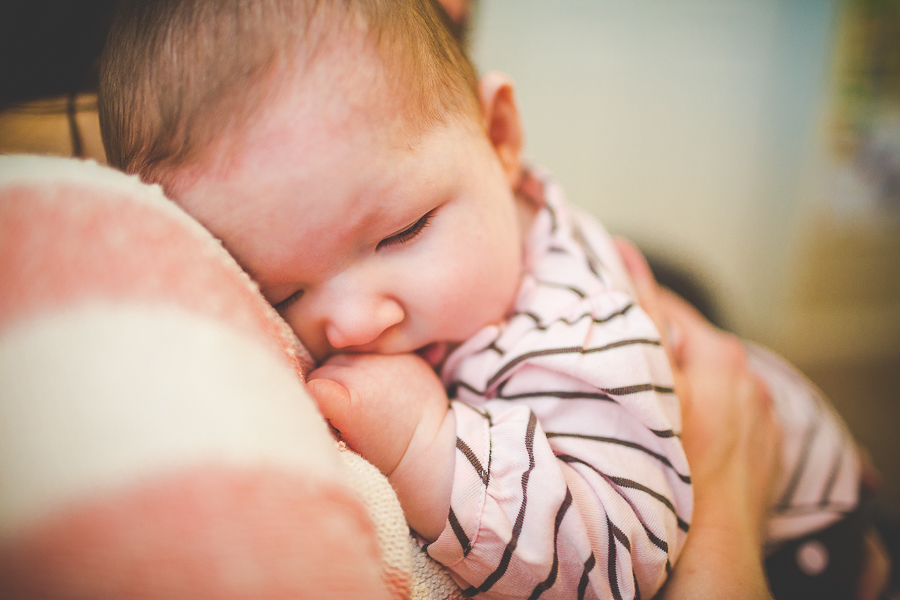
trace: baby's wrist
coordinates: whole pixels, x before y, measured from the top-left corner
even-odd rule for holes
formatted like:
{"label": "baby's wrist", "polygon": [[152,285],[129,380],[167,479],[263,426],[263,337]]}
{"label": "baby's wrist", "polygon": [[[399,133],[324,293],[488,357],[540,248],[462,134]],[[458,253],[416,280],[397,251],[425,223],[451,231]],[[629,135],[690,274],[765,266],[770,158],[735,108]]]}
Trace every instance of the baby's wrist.
{"label": "baby's wrist", "polygon": [[436,540],[444,528],[449,512],[455,466],[456,438],[456,425],[454,412],[448,409],[440,423],[427,440],[414,438],[400,462],[388,478],[397,494],[409,525],[420,535],[429,541]]}

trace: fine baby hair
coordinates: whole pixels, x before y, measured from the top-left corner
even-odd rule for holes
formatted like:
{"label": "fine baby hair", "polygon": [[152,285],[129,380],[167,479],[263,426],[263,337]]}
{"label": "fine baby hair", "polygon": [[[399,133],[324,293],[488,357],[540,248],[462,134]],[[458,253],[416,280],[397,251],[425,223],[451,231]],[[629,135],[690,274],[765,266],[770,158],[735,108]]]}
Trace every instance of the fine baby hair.
{"label": "fine baby hair", "polygon": [[[109,164],[171,189],[176,178],[174,172],[206,158],[214,148],[227,154],[226,140],[240,139],[272,98],[320,65],[317,58],[337,50],[346,52],[360,44],[372,44],[386,67],[383,81],[353,80],[352,55],[347,61],[326,61],[335,79],[344,79],[350,92],[356,87],[386,86],[401,105],[409,126],[420,128],[439,123],[452,115],[479,115],[475,69],[443,24],[441,13],[432,0],[348,0],[337,2],[310,0],[207,1],[203,0],[124,1],[119,9],[102,59],[99,113]],[[342,35],[353,41],[339,44]]]}

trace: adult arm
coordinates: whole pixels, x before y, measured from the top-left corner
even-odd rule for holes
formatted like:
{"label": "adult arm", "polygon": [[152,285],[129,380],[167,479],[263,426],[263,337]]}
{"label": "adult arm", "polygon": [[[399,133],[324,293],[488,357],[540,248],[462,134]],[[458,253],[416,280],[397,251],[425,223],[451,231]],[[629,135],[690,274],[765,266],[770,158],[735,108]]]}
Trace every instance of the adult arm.
{"label": "adult arm", "polygon": [[742,345],[726,334],[713,328],[682,300],[664,292],[660,298],[662,311],[679,329],[682,337],[675,352],[676,363],[682,370],[691,392],[682,396],[683,406],[684,446],[692,471],[695,493],[695,506],[691,530],[680,560],[663,591],[662,598],[771,598],[763,568],[762,548],[766,509],[778,466],[780,436],[766,388],[748,371]]}

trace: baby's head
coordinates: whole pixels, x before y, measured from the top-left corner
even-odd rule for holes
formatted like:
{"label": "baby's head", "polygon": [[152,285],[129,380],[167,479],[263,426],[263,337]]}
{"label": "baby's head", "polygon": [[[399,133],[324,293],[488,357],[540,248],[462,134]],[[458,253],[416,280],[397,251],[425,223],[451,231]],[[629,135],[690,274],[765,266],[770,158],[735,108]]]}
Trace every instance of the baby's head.
{"label": "baby's head", "polygon": [[509,80],[494,73],[477,84],[471,64],[444,26],[431,0],[154,0],[135,0],[122,8],[104,58],[100,116],[111,164],[162,185],[172,197],[219,238],[257,282],[318,360],[341,351],[396,353],[418,350],[435,343],[464,341],[486,324],[498,321],[511,309],[522,268],[522,238],[531,210],[514,195],[520,175],[521,130]]}

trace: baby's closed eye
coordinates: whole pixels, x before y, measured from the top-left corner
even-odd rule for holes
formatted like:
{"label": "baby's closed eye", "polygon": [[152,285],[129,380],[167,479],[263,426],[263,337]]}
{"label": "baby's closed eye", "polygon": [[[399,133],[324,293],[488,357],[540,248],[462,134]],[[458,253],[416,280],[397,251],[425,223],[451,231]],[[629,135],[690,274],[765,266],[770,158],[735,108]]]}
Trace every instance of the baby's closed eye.
{"label": "baby's closed eye", "polygon": [[435,210],[431,210],[412,225],[406,229],[387,238],[378,243],[376,250],[381,250],[385,248],[405,244],[410,242],[420,235],[423,230],[429,225],[434,215]]}
{"label": "baby's closed eye", "polygon": [[302,297],[304,290],[301,289],[296,291],[286,298],[277,303],[273,304],[274,308],[278,311],[281,312],[285,310]]}

